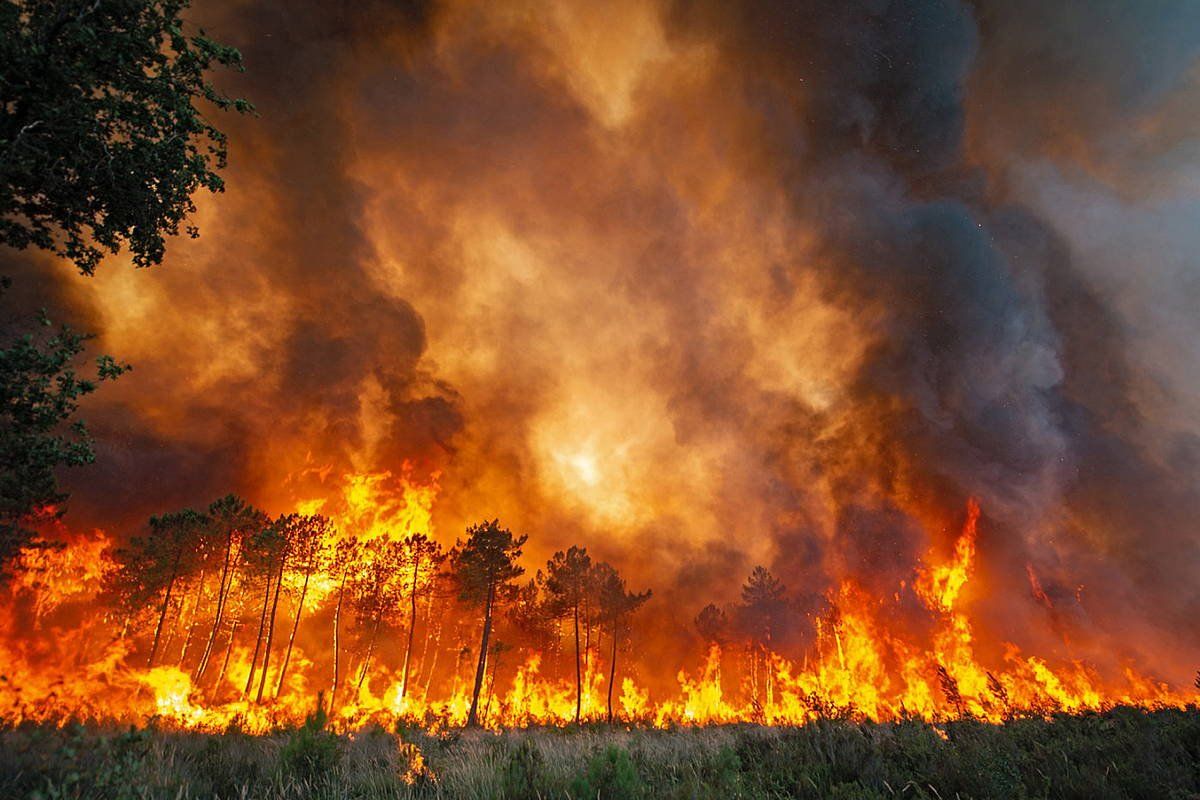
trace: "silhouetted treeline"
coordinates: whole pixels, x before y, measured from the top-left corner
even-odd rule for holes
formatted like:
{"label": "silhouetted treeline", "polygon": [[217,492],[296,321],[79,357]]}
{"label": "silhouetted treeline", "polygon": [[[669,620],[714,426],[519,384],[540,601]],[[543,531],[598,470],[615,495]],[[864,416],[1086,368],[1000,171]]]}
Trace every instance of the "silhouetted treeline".
{"label": "silhouetted treeline", "polygon": [[[257,703],[269,702],[287,691],[292,676],[305,691],[324,691],[330,703],[348,702],[369,689],[372,675],[398,676],[398,703],[412,696],[429,697],[434,686],[450,695],[468,686],[472,701],[467,724],[477,724],[486,713],[499,670],[519,665],[504,658],[506,651],[536,652],[559,668],[568,656],[576,690],[576,719],[583,717],[584,676],[606,667],[608,719],[613,719],[613,685],[617,678],[619,653],[629,644],[630,619],[651,594],[631,592],[614,566],[593,560],[582,546],[557,553],[528,580],[519,562],[527,537],[513,534],[495,519],[471,526],[449,551],[423,533],[401,531],[370,539],[345,534],[323,515],[288,514],[273,518],[231,494],[202,510],[185,509],[150,518],[146,531],[112,552],[114,566],[104,575],[105,596],[124,617],[121,635],[133,637],[144,650],[145,667],[172,666],[190,672],[194,687],[216,701],[241,698]],[[296,674],[295,654],[298,644],[306,662],[302,677]]]}

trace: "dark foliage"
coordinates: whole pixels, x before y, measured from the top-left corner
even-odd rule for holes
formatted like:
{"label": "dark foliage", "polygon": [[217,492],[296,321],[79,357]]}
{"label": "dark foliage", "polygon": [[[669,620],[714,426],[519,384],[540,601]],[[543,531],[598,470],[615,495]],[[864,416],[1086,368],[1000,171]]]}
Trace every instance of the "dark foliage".
{"label": "dark foliage", "polygon": [[16,248],[38,247],[72,260],[82,273],[92,274],[104,254],[127,244],[138,267],[162,262],[166,236],[175,234],[194,208],[192,195],[201,188],[216,192],[224,188],[217,171],[226,165],[226,137],[200,113],[201,102],[220,109],[252,110],[247,102],[223,95],[208,81],[207,73],[214,65],[240,69],[240,53],[208,38],[203,31],[188,33],[181,15],[190,3],[181,0],[10,0],[0,4],[0,183],[0,242]]}
{"label": "dark foliage", "polygon": [[56,515],[65,496],[58,487],[56,469],[92,463],[94,457],[91,440],[83,421],[73,420],[81,398],[95,391],[100,381],[114,379],[129,368],[104,355],[95,360],[95,377],[84,377],[76,372],[78,359],[90,337],[65,326],[55,329],[44,315],[40,321],[41,332],[23,334],[0,344],[0,574],[7,568],[18,551],[34,539],[32,527],[41,518]]}

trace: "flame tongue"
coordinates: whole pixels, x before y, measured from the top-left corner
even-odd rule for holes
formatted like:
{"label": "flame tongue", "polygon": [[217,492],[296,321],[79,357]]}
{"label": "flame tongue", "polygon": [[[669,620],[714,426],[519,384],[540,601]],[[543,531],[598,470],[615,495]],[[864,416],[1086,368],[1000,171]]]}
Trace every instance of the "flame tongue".
{"label": "flame tongue", "polygon": [[[1118,681],[1106,681],[1081,662],[1051,663],[1006,644],[1003,663],[984,666],[975,654],[973,625],[963,601],[972,575],[980,510],[973,499],[949,560],[927,558],[912,586],[935,622],[927,636],[895,626],[889,603],[847,579],[828,597],[832,612],[817,619],[815,639],[799,661],[766,650],[745,653],[740,646],[711,646],[694,676],[680,669],[673,692],[642,687],[634,674],[654,680],[652,666],[633,658],[613,689],[615,711],[625,719],[656,725],[752,721],[795,725],[822,715],[841,714],[884,720],[914,714],[933,720],[967,714],[997,722],[1013,713],[1097,709],[1116,703],[1182,705],[1190,699],[1128,667]],[[278,695],[256,703],[238,689],[247,679],[252,659],[252,636],[239,637],[234,622],[216,683],[197,686],[187,665],[196,651],[194,628],[210,601],[201,585],[181,598],[165,650],[176,663],[141,669],[138,615],[111,612],[100,602],[111,539],[98,531],[63,548],[28,552],[23,577],[12,585],[3,608],[5,680],[0,685],[1,715],[7,724],[27,720],[60,723],[72,718],[144,721],[152,717],[181,728],[267,730],[283,721],[296,722],[311,710],[317,693],[328,691],[332,662],[329,637],[338,589],[337,575],[323,573],[310,579],[289,674]],[[463,647],[476,633],[470,619],[455,609],[452,595],[418,597],[417,618],[423,641],[410,674],[410,690],[401,696],[402,677],[394,650],[358,682],[345,680],[331,717],[336,725],[347,728],[404,717],[436,729],[465,723],[471,690]],[[569,723],[575,716],[575,689],[569,648],[551,644],[549,651],[499,649],[489,656],[482,717],[489,726]],[[347,479],[338,525],[365,536],[392,537],[428,532],[437,484],[414,482],[410,476],[358,475]],[[586,719],[605,715],[609,680],[605,651],[599,630],[583,657],[581,708]],[[299,598],[299,575],[284,575],[293,613]],[[363,658],[362,641],[344,657]],[[343,619],[346,636],[362,635]]]}
{"label": "flame tongue", "polygon": [[975,557],[975,544],[980,510],[976,500],[972,497],[968,502],[967,517],[963,530],[956,542],[952,559],[945,564],[934,564],[919,572],[916,587],[918,593],[929,608],[948,612],[952,611],[970,577]]}

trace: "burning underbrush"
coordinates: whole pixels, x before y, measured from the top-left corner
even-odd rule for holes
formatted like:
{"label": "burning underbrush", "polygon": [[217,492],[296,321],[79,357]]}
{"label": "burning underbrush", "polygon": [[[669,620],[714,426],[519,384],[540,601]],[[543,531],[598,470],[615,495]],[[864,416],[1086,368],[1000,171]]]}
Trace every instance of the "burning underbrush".
{"label": "burning underbrush", "polygon": [[[646,663],[637,657],[638,610],[651,595],[628,591],[616,570],[577,547],[558,553],[524,582],[520,563],[523,541],[493,522],[482,523],[446,551],[433,535],[429,516],[437,484],[419,485],[405,477],[351,476],[334,515],[320,517],[322,502],[301,503],[299,511],[272,519],[234,497],[218,500],[205,512],[182,511],[152,519],[147,533],[119,544],[105,532],[63,537],[70,543],[29,550],[4,600],[0,715],[5,723],[118,722],[185,730],[267,732],[298,724],[319,705],[333,731],[404,725],[439,732],[473,722],[494,729],[604,720],[653,727],[751,722],[776,726],[798,725],[820,718],[885,721],[914,717],[932,721],[966,718],[997,722],[1016,717],[1099,711],[1121,704],[1146,708],[1184,707],[1193,697],[1130,667],[1112,676],[1080,660],[1052,662],[1007,644],[998,663],[984,663],[968,604],[981,509],[972,501],[949,559],[926,559],[910,584],[931,623],[924,629],[897,628],[893,611],[901,595],[880,598],[850,578],[831,592],[799,659],[776,649],[786,589],[764,569],[750,575],[739,608],[705,608],[696,621],[707,651],[692,669]],[[673,689],[658,681],[664,669],[675,675]],[[383,483],[396,492],[381,503]]]}

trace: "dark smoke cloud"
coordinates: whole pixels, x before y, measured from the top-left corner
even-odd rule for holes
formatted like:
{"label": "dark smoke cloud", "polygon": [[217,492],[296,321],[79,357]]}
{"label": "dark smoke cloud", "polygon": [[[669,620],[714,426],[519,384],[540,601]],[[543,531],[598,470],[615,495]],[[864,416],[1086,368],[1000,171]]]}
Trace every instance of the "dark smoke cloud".
{"label": "dark smoke cloud", "polygon": [[[862,308],[884,303],[879,343],[862,363],[854,395],[863,425],[881,424],[889,433],[874,464],[888,470],[891,450],[918,470],[915,490],[946,501],[976,495],[989,515],[993,549],[1016,549],[1005,558],[1045,563],[1056,551],[1063,578],[1109,589],[1121,600],[1096,599],[1109,615],[1133,605],[1171,631],[1196,612],[1194,591],[1158,592],[1152,572],[1181,589],[1200,564],[1188,522],[1200,497],[1186,457],[1166,468],[1155,464],[1137,440],[1145,431],[1129,417],[1135,404],[1122,324],[1072,265],[1068,246],[1010,196],[1009,208],[993,209],[980,192],[982,176],[968,163],[962,140],[965,107],[976,109],[1006,147],[1038,146],[1073,129],[1085,141],[1122,128],[1168,94],[1195,62],[1197,30],[1187,3],[1148,11],[1135,4],[977,4],[980,34],[971,10],[953,2],[678,7],[675,12],[702,37],[717,36],[749,71],[746,91],[770,96],[762,119],[772,145],[771,167],[786,176],[801,220],[819,229],[830,251],[827,284],[839,303]],[[857,551],[873,537],[871,517],[885,514],[883,500],[866,520],[849,519],[839,533],[841,554],[871,562]],[[1085,556],[1099,541],[1112,552],[1100,565]],[[968,104],[968,86],[981,97]]]}
{"label": "dark smoke cloud", "polygon": [[[725,36],[732,56],[763,75],[750,90],[773,92],[766,107],[794,109],[780,136],[769,138],[772,166],[787,176],[799,219],[820,231],[829,272],[822,278],[836,303],[859,308],[889,307],[876,324],[877,343],[860,367],[854,395],[862,409],[893,434],[882,448],[900,447],[905,460],[922,465],[926,492],[980,496],[991,513],[1014,515],[1032,505],[1044,506],[1063,447],[1049,394],[1060,379],[1056,338],[1036,295],[1037,287],[1021,286],[984,224],[982,213],[961,162],[962,94],[976,40],[971,14],[958,3],[756,5],[749,11],[701,10],[702,35]],[[877,465],[887,469],[892,458],[880,451]]]}
{"label": "dark smoke cloud", "polygon": [[[1039,3],[979,3],[979,16],[985,44],[970,83],[971,153],[985,162],[997,196],[1023,203],[1028,211],[1003,217],[1012,260],[1044,276],[1048,310],[1063,342],[1062,419],[1076,465],[1065,491],[1066,528],[1055,543],[1057,560],[1041,549],[1044,564],[1061,584],[1084,586],[1093,621],[1107,631],[1156,629],[1150,640],[1172,659],[1194,651],[1195,639],[1172,645],[1194,617],[1200,597],[1190,586],[1200,561],[1191,521],[1200,510],[1195,453],[1196,357],[1176,343],[1195,339],[1197,294],[1194,226],[1183,220],[1195,219],[1196,59],[1200,52],[1200,19],[1194,3]],[[1125,645],[1134,649],[1148,639],[1130,635]],[[1184,656],[1176,669],[1190,669]]]}

